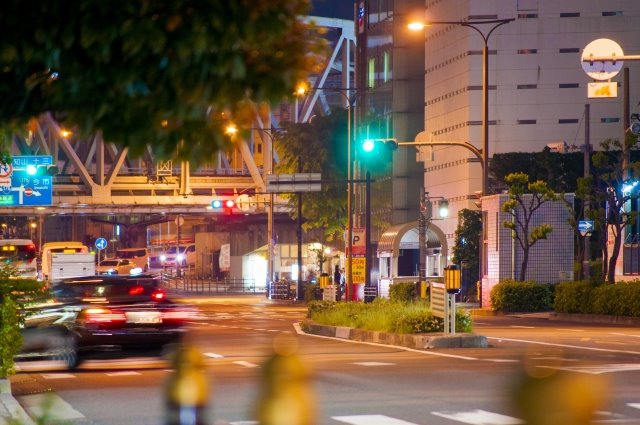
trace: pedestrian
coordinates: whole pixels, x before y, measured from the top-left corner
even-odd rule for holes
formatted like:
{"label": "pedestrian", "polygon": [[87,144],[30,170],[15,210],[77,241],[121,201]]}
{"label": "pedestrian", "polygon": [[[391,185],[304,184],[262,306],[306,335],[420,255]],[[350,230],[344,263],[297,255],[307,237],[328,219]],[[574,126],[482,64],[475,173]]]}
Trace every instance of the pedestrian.
{"label": "pedestrian", "polygon": [[334,270],[333,279],[333,284],[337,286],[340,285],[342,275],[340,271],[339,265],[336,265]]}

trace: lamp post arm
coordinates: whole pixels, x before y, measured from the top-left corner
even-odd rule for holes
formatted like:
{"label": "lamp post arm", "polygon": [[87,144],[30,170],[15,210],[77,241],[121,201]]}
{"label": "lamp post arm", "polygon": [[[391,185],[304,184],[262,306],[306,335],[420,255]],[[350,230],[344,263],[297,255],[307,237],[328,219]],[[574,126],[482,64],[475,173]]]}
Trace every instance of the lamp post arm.
{"label": "lamp post arm", "polygon": [[480,161],[484,170],[485,165],[483,156],[482,151],[471,144],[467,142],[447,141],[415,141],[413,142],[399,142],[397,146],[458,146],[463,147],[471,151]]}

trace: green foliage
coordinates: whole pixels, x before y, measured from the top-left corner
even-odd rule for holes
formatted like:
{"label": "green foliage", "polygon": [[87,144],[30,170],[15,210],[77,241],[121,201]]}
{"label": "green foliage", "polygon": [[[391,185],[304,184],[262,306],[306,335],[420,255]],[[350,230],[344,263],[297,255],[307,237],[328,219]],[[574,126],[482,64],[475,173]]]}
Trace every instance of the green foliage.
{"label": "green foliage", "polygon": [[9,297],[5,297],[0,304],[0,378],[6,378],[15,372],[13,358],[18,352],[22,343],[22,337],[19,328],[20,317],[19,316],[16,302]]}
{"label": "green foliage", "polygon": [[580,281],[570,281],[568,282],[562,282],[557,285],[555,289],[554,306],[555,311],[559,313],[587,314],[591,312],[591,293],[594,287],[590,282]]}
{"label": "green foliage", "polygon": [[542,285],[532,281],[518,281],[507,279],[500,282],[491,289],[490,297],[493,308],[498,311],[509,312],[534,312],[550,310],[552,305],[552,300],[550,288],[546,285]]}
{"label": "green foliage", "polygon": [[299,19],[309,12],[309,0],[176,0],[168,2],[133,0],[118,4],[81,0],[69,4],[61,0],[35,4],[18,0],[8,0],[3,3],[3,24],[0,28],[0,37],[3,41],[0,51],[0,127],[26,131],[25,124],[31,118],[50,111],[68,128],[74,127],[83,137],[101,130],[105,140],[129,147],[131,156],[142,155],[148,145],[158,158],[189,159],[196,165],[206,161],[229,142],[223,136],[222,114],[246,125],[252,113],[252,102],[281,101],[283,97],[290,97],[296,84],[317,70],[325,55],[325,44],[312,24]]}
{"label": "green foliage", "polygon": [[[378,298],[371,303],[323,302],[314,302],[309,304],[307,316],[317,323],[332,326],[342,326],[375,331],[395,333],[428,333],[444,331],[444,323],[442,319],[432,315],[429,304],[425,302],[415,302],[407,303]],[[456,331],[463,332],[472,332],[472,320],[469,312],[465,310],[456,310]]]}
{"label": "green foliage", "polygon": [[535,213],[544,203],[558,199],[547,183],[540,180],[532,182],[529,181],[529,176],[524,173],[518,172],[506,176],[505,181],[508,186],[509,198],[501,207],[501,211],[510,215],[513,220],[505,220],[502,226],[513,231],[513,237],[519,244],[523,253],[519,276],[520,282],[525,279],[529,256],[529,250],[537,241],[546,239],[552,231],[552,226],[545,223],[532,227],[531,223]]}
{"label": "green foliage", "polygon": [[389,287],[389,297],[391,301],[396,302],[409,302],[417,299],[418,295],[417,291],[416,284],[412,282],[400,282],[394,283]]}
{"label": "green foliage", "polygon": [[24,323],[23,309],[29,304],[41,302],[46,296],[44,283],[31,279],[23,279],[15,278],[18,274],[13,266],[5,264],[0,269],[0,378],[5,378],[14,372],[14,356],[18,353],[22,343],[22,339],[19,326]]}
{"label": "green foliage", "polygon": [[479,255],[480,239],[482,232],[481,212],[467,209],[463,209],[458,212],[458,226],[455,232],[455,243],[452,252],[453,256],[452,261],[454,264],[458,264],[469,273],[474,273],[468,280],[476,281],[479,268]]}

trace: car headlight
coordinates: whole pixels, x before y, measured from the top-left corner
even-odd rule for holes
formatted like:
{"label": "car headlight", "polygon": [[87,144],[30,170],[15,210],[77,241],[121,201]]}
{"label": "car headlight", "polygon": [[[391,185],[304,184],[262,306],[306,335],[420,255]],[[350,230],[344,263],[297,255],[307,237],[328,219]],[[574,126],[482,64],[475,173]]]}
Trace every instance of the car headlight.
{"label": "car headlight", "polygon": [[165,261],[167,260],[167,256],[163,254],[164,255],[160,255],[160,261]]}

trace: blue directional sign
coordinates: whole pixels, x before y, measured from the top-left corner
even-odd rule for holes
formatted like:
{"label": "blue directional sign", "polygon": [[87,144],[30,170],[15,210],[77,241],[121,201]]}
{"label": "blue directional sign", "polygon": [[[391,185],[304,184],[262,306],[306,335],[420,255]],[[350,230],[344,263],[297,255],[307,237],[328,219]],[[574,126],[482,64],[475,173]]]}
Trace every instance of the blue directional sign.
{"label": "blue directional sign", "polygon": [[107,241],[105,238],[101,237],[96,239],[95,244],[96,249],[101,250],[106,249],[107,245]]}
{"label": "blue directional sign", "polygon": [[12,163],[0,167],[0,206],[44,206],[52,204],[53,178],[47,172],[47,167],[53,164],[52,156],[46,155],[34,155],[30,156],[16,156],[12,157]]}
{"label": "blue directional sign", "polygon": [[594,222],[591,220],[580,220],[578,223],[578,229],[579,231],[583,236],[587,234],[592,232],[594,228]]}

